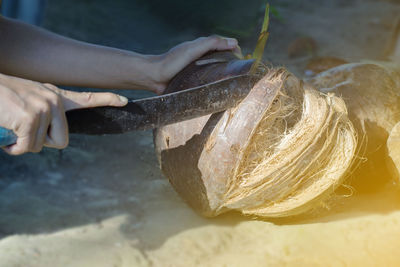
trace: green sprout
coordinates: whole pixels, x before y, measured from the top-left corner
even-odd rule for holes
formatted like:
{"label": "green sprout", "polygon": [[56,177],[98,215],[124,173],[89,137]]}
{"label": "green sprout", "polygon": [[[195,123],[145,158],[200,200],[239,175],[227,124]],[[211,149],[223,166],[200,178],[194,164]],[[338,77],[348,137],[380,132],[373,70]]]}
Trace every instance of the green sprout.
{"label": "green sprout", "polygon": [[263,55],[266,43],[268,39],[269,34],[268,30],[269,24],[269,13],[270,7],[268,3],[267,2],[264,19],[260,35],[259,36],[255,49],[252,55],[251,54],[251,58],[255,59],[255,60],[250,70],[250,73],[253,74],[256,72],[259,65],[262,60]]}

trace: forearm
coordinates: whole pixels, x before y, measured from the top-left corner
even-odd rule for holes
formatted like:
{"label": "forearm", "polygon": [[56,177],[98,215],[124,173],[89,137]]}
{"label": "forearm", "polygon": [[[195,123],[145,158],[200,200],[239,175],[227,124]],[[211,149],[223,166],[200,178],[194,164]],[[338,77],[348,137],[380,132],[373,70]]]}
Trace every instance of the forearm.
{"label": "forearm", "polygon": [[103,88],[138,89],[148,89],[157,90],[157,78],[160,56],[146,56],[131,52],[77,41],[57,35],[33,26],[0,17],[0,72],[7,74],[41,82],[51,83],[61,85],[79,86]]}

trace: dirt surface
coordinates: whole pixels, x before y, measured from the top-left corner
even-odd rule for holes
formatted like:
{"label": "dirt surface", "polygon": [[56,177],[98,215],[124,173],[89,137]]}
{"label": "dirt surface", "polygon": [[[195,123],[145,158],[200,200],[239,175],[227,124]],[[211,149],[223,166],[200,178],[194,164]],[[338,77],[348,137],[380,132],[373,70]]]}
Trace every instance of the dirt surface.
{"label": "dirt surface", "polygon": [[[160,172],[153,149],[152,133],[148,131],[111,136],[93,136],[71,135],[70,146],[62,151],[46,149],[40,153],[13,157],[0,152],[0,266],[204,266],[327,265],[377,265],[381,263],[394,266],[400,259],[396,250],[400,245],[400,193],[392,189],[389,193],[381,189],[390,186],[390,181],[383,176],[378,189],[370,191],[356,190],[352,197],[340,199],[329,210],[317,215],[292,221],[266,221],[230,213],[214,219],[205,219],[195,214],[178,196]],[[270,25],[271,33],[264,60],[286,67],[302,78],[311,55],[289,59],[287,48],[298,37],[308,36],[315,40],[317,48],[315,55],[337,57],[352,62],[368,59],[381,59],[396,16],[400,13],[400,4],[395,1],[339,0],[281,1],[272,2],[283,19],[273,18]],[[162,53],[174,45],[208,33],[195,29],[177,30],[152,14],[151,10],[132,1],[88,1],[48,0],[44,28],[85,41],[128,49],[143,53]],[[252,50],[256,36],[242,38],[243,50],[248,53]],[[131,97],[148,96],[147,92],[124,90],[124,94]]]}

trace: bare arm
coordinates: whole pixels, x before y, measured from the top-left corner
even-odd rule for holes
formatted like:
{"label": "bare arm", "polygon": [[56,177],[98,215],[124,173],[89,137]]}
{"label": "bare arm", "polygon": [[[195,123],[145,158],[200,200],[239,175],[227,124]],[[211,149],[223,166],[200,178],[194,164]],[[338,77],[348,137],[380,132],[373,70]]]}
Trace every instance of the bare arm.
{"label": "bare arm", "polygon": [[143,55],[128,51],[86,43],[67,38],[27,24],[13,20],[0,17],[0,73],[16,76],[36,81],[64,85],[104,88],[137,89],[144,89],[151,90],[157,93],[161,93],[170,79],[186,65],[210,50],[216,50],[237,49],[237,43],[234,39],[215,37],[200,38],[194,41],[184,43],[174,48],[162,55]]}

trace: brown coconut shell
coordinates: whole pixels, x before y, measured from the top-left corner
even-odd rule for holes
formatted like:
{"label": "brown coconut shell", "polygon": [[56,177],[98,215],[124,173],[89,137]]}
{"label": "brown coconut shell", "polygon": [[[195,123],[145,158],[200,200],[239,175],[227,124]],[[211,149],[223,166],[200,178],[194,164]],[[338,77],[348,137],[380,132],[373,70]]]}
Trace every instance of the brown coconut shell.
{"label": "brown coconut shell", "polygon": [[[266,75],[262,76],[242,102],[236,107],[227,111],[166,126],[155,130],[154,137],[156,152],[163,172],[174,188],[187,203],[198,212],[206,216],[214,216],[231,209],[254,215],[277,217],[293,215],[312,209],[318,201],[330,194],[343,180],[353,158],[356,145],[355,134],[346,114],[346,108],[340,99],[331,95],[326,96],[311,88],[283,69],[265,70]],[[242,74],[249,70],[251,62],[230,58],[225,62],[221,61],[202,65],[192,64],[173,80],[168,90],[183,85],[182,89],[196,86],[222,78],[232,74]],[[289,102],[298,103],[289,109],[285,109],[279,104]],[[272,133],[278,128],[282,130],[272,137]],[[286,121],[290,128],[281,128]],[[219,54],[218,58],[226,56]]]}
{"label": "brown coconut shell", "polygon": [[387,158],[388,164],[395,179],[398,180],[400,167],[399,162],[400,152],[398,138],[399,134],[398,125],[400,121],[400,67],[399,63],[387,62],[369,62],[350,64],[343,65],[329,70],[318,75],[309,81],[311,83],[322,92],[329,93],[334,93],[344,99],[349,113],[349,117],[357,130],[359,138],[359,158],[367,159],[361,167],[364,169],[368,169],[367,174],[381,180],[381,173],[374,173],[378,170],[376,163],[373,159],[375,154],[383,147],[387,146],[387,151],[385,151],[383,156]]}

